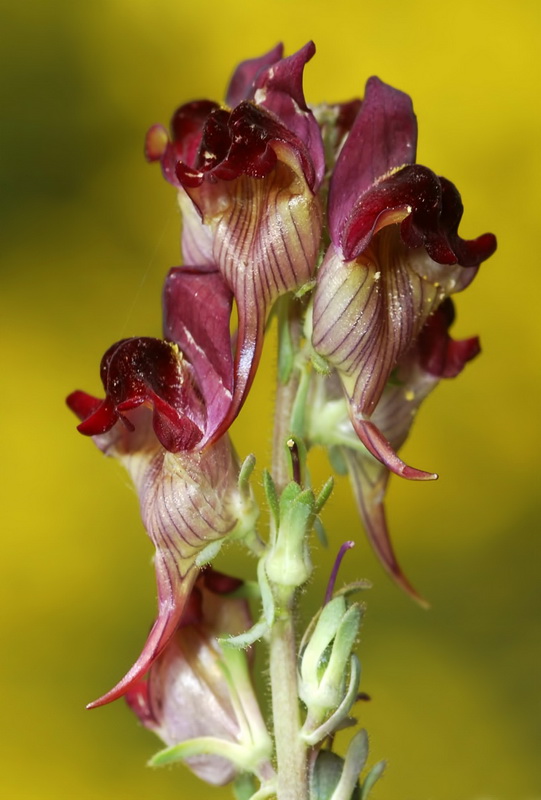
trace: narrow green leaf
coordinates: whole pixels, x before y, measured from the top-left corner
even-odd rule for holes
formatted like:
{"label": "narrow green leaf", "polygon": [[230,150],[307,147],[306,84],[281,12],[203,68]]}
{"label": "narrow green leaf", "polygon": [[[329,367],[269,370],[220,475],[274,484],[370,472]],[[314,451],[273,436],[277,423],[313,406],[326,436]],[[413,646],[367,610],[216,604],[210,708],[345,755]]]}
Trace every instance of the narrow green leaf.
{"label": "narrow green leaf", "polygon": [[290,330],[289,317],[289,312],[291,301],[289,295],[280,299],[277,305],[278,331],[278,375],[280,383],[287,384],[290,378],[294,366],[295,352]]}
{"label": "narrow green leaf", "polygon": [[256,458],[254,454],[251,454],[247,456],[242,465],[239,472],[238,485],[240,492],[244,495],[249,494],[249,481],[250,479],[256,464]]}
{"label": "narrow green leaf", "polygon": [[323,486],[316,498],[314,510],[316,514],[319,514],[330,497],[334,487],[334,479],[331,475],[328,479]]}
{"label": "narrow green leaf", "polygon": [[366,776],[362,784],[360,800],[367,800],[369,793],[376,782],[382,775],[386,766],[386,761],[382,760],[372,767]]}
{"label": "narrow green leaf", "polygon": [[326,548],[328,547],[328,540],[325,528],[320,518],[316,516],[314,520],[314,529],[316,533],[318,539],[321,545]]}
{"label": "narrow green leaf", "polygon": [[279,527],[280,515],[280,506],[274,481],[269,471],[265,469],[263,472],[263,485],[267,501],[276,529]]}

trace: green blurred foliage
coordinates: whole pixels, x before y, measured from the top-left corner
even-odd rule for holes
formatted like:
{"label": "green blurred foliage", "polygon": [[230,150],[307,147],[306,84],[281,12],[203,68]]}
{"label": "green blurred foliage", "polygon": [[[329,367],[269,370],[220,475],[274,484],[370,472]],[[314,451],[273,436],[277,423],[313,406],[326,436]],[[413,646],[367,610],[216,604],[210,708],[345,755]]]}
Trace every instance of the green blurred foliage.
{"label": "green blurred foliage", "polygon": [[[340,481],[325,518],[333,552],[345,538],[357,537],[358,547],[347,556],[341,578],[367,577],[374,581],[360,648],[364,688],[373,698],[358,711],[371,736],[372,760],[388,758],[388,773],[374,791],[374,800],[531,800],[541,797],[539,654],[539,379],[540,345],[538,260],[539,170],[539,3],[535,0],[361,3],[356,0],[245,1],[95,0],[86,3],[34,1],[1,5],[1,125],[3,386],[1,408],[4,473],[2,578],[3,648],[0,671],[3,688],[2,796],[27,800],[131,800],[230,796],[228,789],[211,791],[181,768],[153,772],[144,763],[160,744],[138,725],[122,702],[88,714],[83,705],[110,687],[135,659],[156,609],[151,550],[138,517],[136,498],[120,470],[77,434],[62,398],[75,387],[99,393],[98,364],[105,347],[127,335],[159,335],[161,286],[167,267],[178,263],[178,219],[172,190],[142,158],[142,139],[149,124],[167,121],[176,104],[198,97],[220,98],[235,63],[285,41],[289,53],[313,37],[319,52],[307,69],[306,94],[312,102],[362,95],[365,79],[372,73],[412,94],[420,124],[419,160],[458,184],[466,209],[462,233],[469,237],[491,229],[499,235],[499,249],[458,303],[457,337],[481,333],[484,353],[458,380],[441,386],[422,411],[405,453],[412,464],[441,473],[437,485],[414,485],[392,480],[388,515],[404,569],[434,608],[423,613],[389,584],[364,541],[346,482]],[[262,467],[267,461],[271,442],[273,352],[268,345],[253,393],[233,432],[241,455],[255,449]],[[306,618],[321,600],[332,554],[318,555],[315,581],[304,597]],[[238,548],[228,549],[220,565],[241,575],[249,566]],[[328,468],[321,453],[313,462],[315,480],[323,482]]]}

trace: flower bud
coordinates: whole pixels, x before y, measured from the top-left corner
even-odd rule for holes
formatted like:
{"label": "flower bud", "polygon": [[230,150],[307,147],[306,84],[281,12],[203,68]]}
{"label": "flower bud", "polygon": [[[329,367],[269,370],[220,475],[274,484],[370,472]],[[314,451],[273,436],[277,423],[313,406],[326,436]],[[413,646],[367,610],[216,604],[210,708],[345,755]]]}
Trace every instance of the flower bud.
{"label": "flower bud", "polygon": [[307,716],[303,731],[303,735],[308,744],[315,744],[330,733],[345,718],[356,699],[360,676],[359,660],[352,652],[358,637],[362,614],[362,607],[356,602],[348,607],[345,596],[337,596],[325,605],[320,612],[309,639],[301,655],[299,673],[299,695],[307,710]]}

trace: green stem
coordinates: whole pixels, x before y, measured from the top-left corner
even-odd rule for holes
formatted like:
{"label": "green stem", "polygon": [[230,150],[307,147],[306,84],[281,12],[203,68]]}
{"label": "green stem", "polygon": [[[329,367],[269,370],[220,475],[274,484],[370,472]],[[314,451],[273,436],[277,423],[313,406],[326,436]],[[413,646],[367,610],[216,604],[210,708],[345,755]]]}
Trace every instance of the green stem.
{"label": "green stem", "polygon": [[[276,488],[280,492],[289,481],[288,466],[285,448],[287,439],[292,432],[291,427],[292,412],[298,389],[299,381],[299,373],[297,369],[285,370],[288,379],[283,382],[278,376],[275,407],[273,449],[272,459],[273,465],[272,474]],[[301,330],[301,322],[299,316],[299,302],[286,297],[278,301],[282,304],[279,310],[278,350],[281,350],[281,340],[287,336],[292,352],[298,352],[300,344]]]}
{"label": "green stem", "polygon": [[[307,749],[300,735],[300,719],[297,678],[297,648],[294,624],[294,614],[296,589],[274,586],[276,611],[270,634],[270,676],[274,732],[277,764],[277,800],[308,800]],[[299,381],[298,370],[293,368],[287,374],[286,382],[278,377],[277,386],[274,428],[272,477],[279,494],[289,481],[288,466],[285,443],[291,432],[291,419]],[[279,330],[279,353],[283,338],[287,336],[293,352],[297,352],[300,344],[301,326],[298,303],[283,297]]]}
{"label": "green stem", "polygon": [[300,720],[297,681],[296,660],[296,643],[293,619],[294,591],[289,596],[277,610],[275,622],[272,627],[270,638],[270,667],[273,716],[278,778],[278,800],[308,800],[307,764],[307,752],[306,747],[300,735]]}

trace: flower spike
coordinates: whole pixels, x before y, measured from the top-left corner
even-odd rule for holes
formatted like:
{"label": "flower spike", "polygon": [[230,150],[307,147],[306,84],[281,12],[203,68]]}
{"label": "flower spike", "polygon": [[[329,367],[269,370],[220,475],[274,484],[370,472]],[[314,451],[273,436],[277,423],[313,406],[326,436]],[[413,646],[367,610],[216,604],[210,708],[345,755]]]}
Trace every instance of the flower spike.
{"label": "flower spike", "polygon": [[[229,110],[209,101],[192,102],[180,107],[173,116],[170,141],[161,127],[152,127],[147,136],[146,153],[150,160],[160,160],[165,178],[177,188],[183,219],[182,249],[185,271],[219,272],[228,290],[233,293],[238,314],[231,403],[220,424],[215,425],[216,416],[198,445],[203,448],[226,430],[240,410],[255,374],[262,348],[264,330],[271,307],[279,296],[298,289],[312,279],[319,251],[322,222],[321,199],[316,195],[324,173],[323,143],[317,121],[305,101],[302,86],[303,68],[316,49],[312,42],[284,60],[280,46],[259,58],[240,65],[234,75],[227,98],[233,107]],[[184,307],[175,308],[170,301],[168,311],[171,319],[184,317]],[[194,360],[185,338],[180,337],[181,348]]]}

